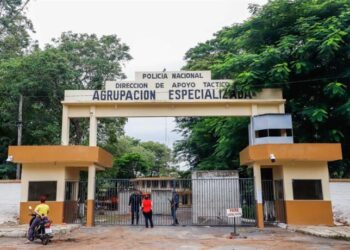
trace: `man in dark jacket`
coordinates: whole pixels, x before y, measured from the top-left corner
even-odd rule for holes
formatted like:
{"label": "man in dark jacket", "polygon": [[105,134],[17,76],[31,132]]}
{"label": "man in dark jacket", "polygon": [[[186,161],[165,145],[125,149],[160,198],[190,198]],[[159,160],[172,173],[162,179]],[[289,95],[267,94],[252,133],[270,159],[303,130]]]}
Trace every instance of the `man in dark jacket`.
{"label": "man in dark jacket", "polygon": [[176,191],[173,191],[172,196],[172,198],[170,202],[171,206],[171,213],[173,220],[173,224],[171,225],[175,225],[174,226],[178,224],[179,224],[178,221],[177,217],[176,212],[179,206],[179,196]]}
{"label": "man in dark jacket", "polygon": [[130,196],[129,201],[129,205],[131,213],[131,221],[132,226],[134,223],[134,219],[136,214],[136,223],[138,226],[139,220],[139,212],[141,205],[142,199],[141,194],[139,191],[135,190]]}

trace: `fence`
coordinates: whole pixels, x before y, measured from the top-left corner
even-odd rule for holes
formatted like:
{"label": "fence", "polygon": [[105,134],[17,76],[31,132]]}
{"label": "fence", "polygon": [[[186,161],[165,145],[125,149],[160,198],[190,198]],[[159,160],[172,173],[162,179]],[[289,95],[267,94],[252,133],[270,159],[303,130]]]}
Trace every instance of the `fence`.
{"label": "fence", "polygon": [[137,224],[137,216],[139,224],[144,224],[144,218],[138,204],[135,209],[131,209],[130,197],[134,192],[138,193],[131,200],[137,200],[138,203],[145,195],[150,195],[153,205],[153,221],[155,225],[170,225],[174,222],[171,211],[171,202],[174,190],[179,197],[179,205],[176,211],[178,222],[182,225],[233,225],[234,221],[233,218],[227,218],[226,213],[226,209],[236,207],[242,208],[243,214],[242,218],[236,220],[237,225],[255,225],[254,179],[224,178],[200,179],[163,179],[159,178],[153,180],[129,179],[100,179],[96,180],[95,210],[95,223],[105,225],[115,224],[118,225],[128,225],[132,224],[132,216],[134,216],[134,223]]}

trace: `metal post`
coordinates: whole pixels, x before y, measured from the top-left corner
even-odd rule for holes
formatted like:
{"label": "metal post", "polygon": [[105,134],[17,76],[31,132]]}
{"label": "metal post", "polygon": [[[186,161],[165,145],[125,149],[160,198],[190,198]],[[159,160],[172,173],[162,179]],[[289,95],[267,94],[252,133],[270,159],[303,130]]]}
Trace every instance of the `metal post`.
{"label": "metal post", "polygon": [[[23,96],[24,95],[20,94],[19,103],[18,116],[17,129],[18,133],[17,144],[19,147],[22,143],[22,125],[23,127],[22,120],[22,116],[23,100]],[[16,172],[16,179],[20,179],[21,177],[21,167],[20,163],[17,163]]]}
{"label": "metal post", "polygon": [[237,236],[236,227],[236,217],[234,217],[234,236]]}

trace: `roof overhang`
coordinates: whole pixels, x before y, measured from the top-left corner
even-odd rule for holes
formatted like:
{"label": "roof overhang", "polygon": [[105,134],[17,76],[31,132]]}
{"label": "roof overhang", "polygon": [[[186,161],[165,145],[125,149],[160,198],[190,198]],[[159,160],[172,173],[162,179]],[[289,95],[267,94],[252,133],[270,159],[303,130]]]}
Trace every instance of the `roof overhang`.
{"label": "roof overhang", "polygon": [[84,166],[89,166],[93,164],[105,168],[111,168],[113,164],[113,156],[105,150],[99,147],[79,146],[60,146],[47,145],[43,146],[10,146],[9,149],[8,155],[12,157],[12,161],[16,163],[29,164],[29,163],[40,164],[50,163],[63,164],[66,166],[73,166],[77,165]]}
{"label": "roof overhang", "polygon": [[270,154],[274,155],[277,161],[273,164],[278,164],[279,162],[294,161],[301,161],[324,162],[341,160],[342,158],[341,144],[337,143],[301,143],[299,144],[270,144],[252,145],[247,147],[240,152],[240,165],[250,165],[254,163],[271,163],[270,158]]}

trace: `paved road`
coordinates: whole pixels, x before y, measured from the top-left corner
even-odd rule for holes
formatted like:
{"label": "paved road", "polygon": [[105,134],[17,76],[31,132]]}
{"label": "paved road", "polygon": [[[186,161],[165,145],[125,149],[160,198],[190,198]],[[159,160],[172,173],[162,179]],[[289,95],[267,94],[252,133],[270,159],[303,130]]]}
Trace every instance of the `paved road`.
{"label": "paved road", "polygon": [[52,249],[100,249],[143,249],[202,249],[231,250],[266,249],[270,250],[277,249],[350,249],[350,242],[338,240],[319,238],[312,236],[291,232],[278,228],[268,228],[261,231],[254,228],[240,228],[241,237],[234,239],[228,238],[233,228],[221,227],[217,228],[213,227],[173,227],[161,226],[151,229],[147,229],[143,227],[120,226],[100,227],[91,228],[83,228],[70,234],[60,238],[56,237],[48,246],[41,246],[40,242],[26,244],[24,239],[0,238],[0,249],[35,249],[39,248]]}

